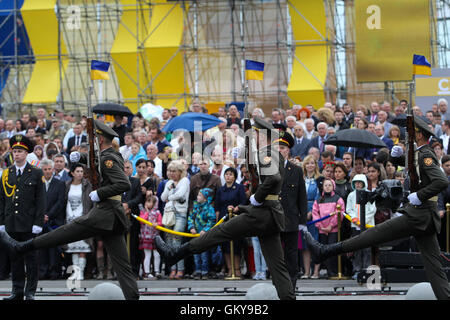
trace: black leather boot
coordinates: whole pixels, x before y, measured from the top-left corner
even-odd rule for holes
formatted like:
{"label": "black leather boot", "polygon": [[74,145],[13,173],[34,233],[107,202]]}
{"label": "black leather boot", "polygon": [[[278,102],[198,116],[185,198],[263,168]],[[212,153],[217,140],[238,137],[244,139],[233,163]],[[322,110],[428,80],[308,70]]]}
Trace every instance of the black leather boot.
{"label": "black leather boot", "polygon": [[19,242],[14,239],[10,237],[6,231],[0,231],[0,247],[3,247],[7,250],[12,253],[13,256],[19,256],[25,253],[30,251],[35,250],[35,248],[33,244],[33,239],[27,240],[28,241]]}
{"label": "black leather boot", "polygon": [[11,292],[13,293],[9,296],[2,299],[8,301],[18,301],[22,300],[22,301],[24,300],[24,296],[23,292],[21,293]]}
{"label": "black leather boot", "polygon": [[340,242],[333,244],[324,245],[315,240],[309,232],[305,232],[305,238],[307,243],[308,249],[311,253],[315,263],[320,263],[329,258],[330,257],[338,255],[343,253],[342,242]]}
{"label": "black leather boot", "polygon": [[163,259],[167,268],[173,265],[183,258],[187,257],[192,254],[188,246],[190,243],[186,243],[179,247],[174,248],[165,243],[163,239],[158,235],[155,240],[156,248],[158,252]]}

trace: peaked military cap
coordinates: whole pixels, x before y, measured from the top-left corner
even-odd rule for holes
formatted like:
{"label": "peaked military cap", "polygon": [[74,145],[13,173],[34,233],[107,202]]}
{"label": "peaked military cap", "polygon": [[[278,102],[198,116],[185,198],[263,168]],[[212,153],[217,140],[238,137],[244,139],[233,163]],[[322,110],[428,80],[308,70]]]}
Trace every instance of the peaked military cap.
{"label": "peaked military cap", "polygon": [[293,136],[288,132],[287,131],[286,126],[285,126],[281,124],[274,124],[274,127],[278,129],[279,131],[279,137],[273,141],[273,143],[277,143],[280,145],[286,146],[290,148],[292,148],[294,146],[295,142]]}
{"label": "peaked military cap", "polygon": [[107,137],[108,138],[112,140],[114,137],[118,137],[118,135],[113,129],[102,122],[98,120],[95,120],[95,127],[96,133]]}
{"label": "peaked military cap", "polygon": [[10,145],[12,149],[23,149],[27,151],[29,153],[33,152],[34,147],[34,143],[27,137],[24,135],[20,134],[16,134],[10,138]]}
{"label": "peaked military cap", "polygon": [[417,131],[421,131],[427,133],[431,136],[435,136],[434,132],[429,128],[428,123],[418,116],[414,116],[414,123],[416,128],[414,129]]}

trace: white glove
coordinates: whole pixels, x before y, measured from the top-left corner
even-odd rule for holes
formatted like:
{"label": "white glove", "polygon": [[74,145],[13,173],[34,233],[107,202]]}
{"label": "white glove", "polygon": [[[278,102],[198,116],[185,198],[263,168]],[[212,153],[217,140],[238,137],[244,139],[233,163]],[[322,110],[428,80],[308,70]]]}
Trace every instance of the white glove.
{"label": "white glove", "polygon": [[5,227],[5,225],[0,225],[0,231],[2,232],[6,232]]}
{"label": "white glove", "polygon": [[239,147],[235,147],[233,148],[231,153],[233,158],[236,159],[239,157],[240,152],[240,148]]}
{"label": "white glove", "polygon": [[299,232],[300,231],[302,231],[306,232],[307,230],[307,226],[305,225],[300,224],[298,227]]}
{"label": "white glove", "polygon": [[92,191],[89,195],[89,196],[91,200],[91,201],[95,202],[99,202],[100,200],[99,196],[98,195],[96,190],[94,191]]}
{"label": "white glove", "polygon": [[254,196],[253,194],[250,198],[250,203],[254,206],[259,206],[263,204],[258,202],[257,202],[254,197]]}
{"label": "white glove", "polygon": [[403,155],[403,148],[400,146],[393,146],[391,152],[391,156],[394,157],[399,157]]}
{"label": "white glove", "polygon": [[413,192],[415,193],[411,193],[408,197],[408,201],[409,199],[410,204],[415,205],[421,205],[422,203],[418,197],[416,192]]}
{"label": "white glove", "polygon": [[73,163],[75,163],[79,161],[81,157],[80,153],[77,151],[73,151],[75,152],[71,152],[70,157],[70,161]]}
{"label": "white glove", "polygon": [[42,227],[34,225],[32,227],[32,233],[34,234],[38,234],[42,232]]}

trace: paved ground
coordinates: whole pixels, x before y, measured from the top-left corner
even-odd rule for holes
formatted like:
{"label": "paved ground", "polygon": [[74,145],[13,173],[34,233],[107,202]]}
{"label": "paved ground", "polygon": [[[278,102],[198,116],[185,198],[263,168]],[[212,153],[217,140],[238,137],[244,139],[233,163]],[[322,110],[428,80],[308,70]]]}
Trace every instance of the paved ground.
{"label": "paved ground", "polygon": [[[271,283],[271,281],[237,280],[151,280],[147,281],[138,281],[141,296],[141,300],[244,300],[247,290],[258,283]],[[366,285],[360,285],[354,280],[298,280],[296,294],[298,300],[404,300],[407,291],[414,283],[399,283],[387,284],[379,290],[369,290]],[[96,285],[106,281],[91,280],[81,281],[79,289],[72,290],[68,288],[65,280],[39,281],[35,300],[87,300],[90,292]],[[0,299],[10,294],[11,286],[11,280],[6,281],[0,281]],[[110,282],[118,284],[116,280]]]}

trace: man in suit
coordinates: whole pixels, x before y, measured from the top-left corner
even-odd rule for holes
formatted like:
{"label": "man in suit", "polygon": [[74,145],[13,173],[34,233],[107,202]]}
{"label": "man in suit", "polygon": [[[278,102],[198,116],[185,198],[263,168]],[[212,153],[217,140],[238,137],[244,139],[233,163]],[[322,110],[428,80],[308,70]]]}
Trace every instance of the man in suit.
{"label": "man in suit", "polygon": [[[91,192],[89,196],[95,205],[88,213],[75,219],[71,222],[40,236],[23,241],[17,241],[8,235],[6,231],[0,231],[0,246],[19,257],[37,249],[52,247],[94,237],[100,237],[110,257],[120,285],[126,300],[139,300],[139,294],[136,279],[130,264],[124,235],[129,227],[129,221],[126,216],[121,201],[121,195],[130,189],[130,182],[124,171],[122,155],[112,147],[112,140],[119,135],[101,121],[95,120],[95,132],[98,138],[100,157],[98,162],[100,177],[100,181],[98,189]],[[77,157],[83,163],[86,159],[86,155],[81,156],[75,153],[72,160],[77,163]]]}
{"label": "man in suit", "polygon": [[294,126],[294,145],[291,150],[291,156],[294,157],[299,156],[302,160],[307,154],[309,149],[309,145],[311,140],[307,139],[304,135],[304,130],[302,125],[298,125]]}
{"label": "man in suit", "polygon": [[324,142],[327,138],[327,133],[328,127],[327,123],[323,122],[321,122],[317,124],[317,126],[318,136],[310,140],[309,148],[313,147],[318,148],[320,153],[321,153],[325,150],[325,146]]}
{"label": "man in suit", "polygon": [[80,146],[81,144],[82,143],[87,142],[87,136],[83,134],[82,133],[83,127],[81,123],[76,123],[74,127],[73,128],[74,136],[70,137],[68,141],[67,146],[67,151],[66,149],[67,155],[71,153],[74,146]]}
{"label": "man in suit", "polygon": [[69,173],[69,171],[65,169],[66,165],[66,159],[64,155],[60,154],[57,154],[53,156],[54,168],[54,178],[61,181],[65,183],[66,182],[70,180],[71,180],[71,178],[68,173]]}
{"label": "man in suit", "polygon": [[[44,216],[44,222],[43,233],[46,233],[63,225],[65,221],[66,206],[67,202],[66,193],[66,187],[64,182],[54,178],[53,172],[54,168],[54,164],[52,160],[47,159],[43,159],[40,164],[44,176],[46,199],[46,208]],[[61,276],[60,253],[58,246],[40,250],[39,255],[39,271],[40,279],[51,278],[49,279],[54,280]]]}
{"label": "man in suit", "polygon": [[[139,179],[131,176],[133,169],[133,164],[128,160],[124,160],[124,170],[130,182],[131,186],[130,190],[123,193],[122,196],[122,204],[127,215],[130,219],[130,228],[129,233],[130,243],[129,241],[130,249],[130,262],[134,273],[138,278],[141,258],[139,247],[139,243],[140,223],[130,215],[133,214],[139,216],[139,204],[144,203],[145,195],[142,194],[141,187]],[[100,261],[96,263],[99,265],[104,266],[104,261]]]}
{"label": "man in suit", "polygon": [[371,114],[367,116],[366,115],[366,119],[369,123],[370,122],[376,123],[378,120],[378,112],[380,111],[380,107],[378,103],[374,101],[375,102],[372,102],[370,107],[371,111]]}
{"label": "man in suit", "polygon": [[[306,233],[307,244],[316,260],[320,262],[329,257],[348,252],[353,252],[361,249],[402,238],[413,236],[415,239],[422,256],[425,272],[435,295],[440,300],[450,300],[450,286],[441,262],[440,250],[437,235],[441,227],[441,222],[437,208],[438,194],[447,188],[449,183],[447,177],[440,167],[439,162],[433,150],[428,144],[429,138],[435,134],[420,117],[414,117],[415,129],[415,136],[418,171],[419,178],[418,191],[410,193],[408,197],[409,202],[398,210],[402,215],[395,217],[366,230],[357,236],[335,244],[323,245],[314,240],[310,234]],[[391,152],[391,160],[393,164],[404,164],[403,149],[399,146],[394,146]]]}
{"label": "man in suit", "polygon": [[[268,267],[271,272],[272,281],[281,300],[295,300],[295,294],[285,262],[280,237],[280,232],[284,231],[284,212],[279,200],[279,194],[282,186],[284,174],[284,159],[271,143],[277,134],[274,129],[273,125],[255,116],[253,128],[255,128],[258,153],[260,178],[261,180],[256,191],[252,190],[250,201],[251,205],[234,207],[234,212],[239,214],[228,221],[213,228],[199,237],[193,239],[179,247],[172,247],[165,243],[160,236],[156,237],[155,243],[157,249],[167,266],[172,264],[191,255],[203,252],[224,242],[245,237],[258,236],[263,254]],[[270,136],[266,132],[271,132]]]}
{"label": "man in suit", "polygon": [[[375,133],[380,140],[381,140],[385,143],[389,150],[391,150],[393,146],[393,142],[390,138],[385,136],[384,127],[384,126],[380,124],[375,126]],[[373,152],[377,151],[380,149],[378,148],[379,149],[374,149]]]}
{"label": "man in suit", "polygon": [[381,109],[378,113],[378,122],[375,123],[378,125],[382,125],[384,128],[384,136],[388,138],[388,134],[391,127],[393,126],[392,123],[388,122],[388,116],[386,112],[382,110]]}
{"label": "man in suit", "polygon": [[294,140],[290,134],[286,132],[280,131],[280,138],[273,143],[278,143],[278,149],[284,159],[284,168],[285,174],[280,194],[280,200],[285,216],[285,229],[280,234],[282,243],[284,244],[284,256],[291,281],[294,289],[296,287],[296,283],[298,271],[298,247],[299,225],[306,225],[307,205],[307,199],[305,182],[303,176],[303,170],[298,166],[288,160],[290,151],[294,144]]}
{"label": "man in suit", "polygon": [[[33,151],[33,143],[24,135],[19,134],[14,136],[10,140],[10,144],[13,152],[14,164],[6,170],[2,177],[2,186],[0,192],[0,233],[8,232],[14,240],[21,241],[27,241],[32,239],[42,231],[46,201],[44,180],[42,170],[32,166],[25,160],[28,153]],[[12,294],[3,300],[23,300],[25,295],[25,300],[33,300],[37,286],[38,278],[38,258],[37,251],[32,251],[22,256],[18,256],[10,253],[12,282]]]}

